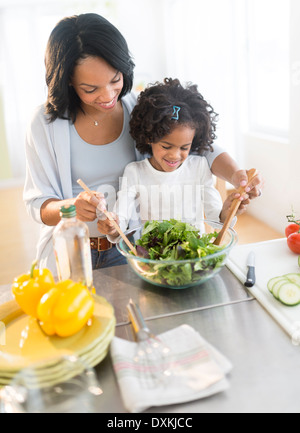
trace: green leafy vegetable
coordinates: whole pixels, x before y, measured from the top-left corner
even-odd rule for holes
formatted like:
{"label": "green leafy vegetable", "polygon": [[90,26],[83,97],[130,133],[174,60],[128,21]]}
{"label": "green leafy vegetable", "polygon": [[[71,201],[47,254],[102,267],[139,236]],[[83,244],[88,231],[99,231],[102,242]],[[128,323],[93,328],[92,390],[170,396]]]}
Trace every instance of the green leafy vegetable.
{"label": "green leafy vegetable", "polygon": [[[209,256],[222,250],[224,246],[213,245],[212,240],[217,236],[216,232],[200,236],[197,228],[187,223],[172,219],[169,221],[148,221],[145,225],[140,239],[136,243],[138,256],[149,259],[158,261],[155,264],[151,263],[146,267],[143,263],[143,268],[153,282],[164,285],[179,286],[187,286],[207,278],[216,267],[221,267],[227,254],[221,254],[210,259]],[[188,260],[195,260],[191,262],[185,262]],[[172,262],[169,265],[166,261]],[[174,260],[179,262],[174,264]]]}

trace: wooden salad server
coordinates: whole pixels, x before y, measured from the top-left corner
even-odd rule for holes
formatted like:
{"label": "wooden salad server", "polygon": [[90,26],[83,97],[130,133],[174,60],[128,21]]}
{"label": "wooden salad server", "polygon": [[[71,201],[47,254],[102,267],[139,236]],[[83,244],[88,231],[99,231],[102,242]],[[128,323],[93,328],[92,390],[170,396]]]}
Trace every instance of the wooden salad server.
{"label": "wooden salad server", "polygon": [[[124,241],[133,253],[135,255],[137,255],[136,249],[135,248],[124,233],[116,222],[106,210],[101,209],[101,213],[102,211],[108,219],[112,222],[115,228]],[[80,179],[78,179],[77,182],[84,190],[90,194],[90,196],[95,196],[93,193],[84,182]]]}
{"label": "wooden salad server", "polygon": [[[221,244],[228,229],[232,221],[232,220],[235,216],[238,209],[240,205],[241,202],[238,197],[237,199],[234,199],[231,205],[229,213],[223,225],[223,226],[214,242],[212,242],[216,245],[220,245]],[[246,191],[245,190],[252,180],[257,174],[257,170],[256,169],[252,169],[248,171],[248,182],[246,186],[238,188],[237,193],[242,194]]]}

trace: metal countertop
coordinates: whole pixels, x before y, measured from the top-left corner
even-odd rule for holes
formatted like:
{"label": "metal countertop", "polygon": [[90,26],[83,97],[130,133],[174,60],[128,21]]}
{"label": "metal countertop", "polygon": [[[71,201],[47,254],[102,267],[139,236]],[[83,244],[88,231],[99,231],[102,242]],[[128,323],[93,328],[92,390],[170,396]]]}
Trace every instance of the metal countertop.
{"label": "metal countertop", "polygon": [[[117,319],[116,336],[130,340],[134,339],[131,326],[128,320],[126,306],[130,297],[139,304],[148,325],[154,333],[158,334],[184,324],[189,324],[231,361],[233,369],[229,376],[230,388],[226,391],[208,398],[184,404],[162,407],[154,407],[148,410],[149,413],[265,413],[300,413],[300,405],[298,397],[300,391],[300,348],[293,345],[289,337],[275,321],[247,291],[247,290],[226,267],[208,282],[190,289],[178,290],[165,289],[148,284],[138,277],[126,265],[94,272],[97,293],[105,297],[114,306]],[[104,394],[99,408],[99,412],[116,413],[125,411],[112,367],[110,355],[96,368]]]}
{"label": "metal countertop", "polygon": [[[135,339],[128,319],[126,306],[130,298],[138,303],[150,329],[157,334],[184,324],[189,324],[231,361],[233,368],[228,378],[231,386],[228,390],[210,397],[189,403],[162,407],[149,408],[148,413],[299,413],[300,409],[299,397],[300,391],[300,349],[292,344],[291,340],[274,320],[249,293],[230,271],[226,268],[209,281],[192,289],[176,290],[166,289],[148,284],[135,275],[128,265],[94,271],[94,281],[97,293],[107,299],[114,307],[117,320],[116,336],[130,340]],[[98,412],[107,413],[121,413],[126,411],[123,405],[109,355],[96,368],[103,394],[99,400]],[[0,286],[0,304],[11,299],[10,285]]]}
{"label": "metal countertop", "polygon": [[209,308],[213,306],[224,305],[254,299],[226,267],[211,279],[201,285],[191,288],[178,290],[159,287],[146,282],[139,277],[132,271],[128,265],[123,265],[94,271],[94,283],[97,294],[103,296],[114,306],[117,323],[118,325],[129,323],[126,306],[131,297],[139,305],[144,317],[147,319],[165,316]]}
{"label": "metal countertop", "polygon": [[[229,359],[233,365],[233,369],[228,377],[230,388],[225,391],[207,398],[187,403],[161,407],[152,407],[145,413],[287,413],[300,413],[299,395],[300,391],[300,351],[299,347],[294,346],[288,337],[261,306],[253,299],[249,302],[244,302],[212,307],[207,309],[148,321],[148,325],[152,331],[158,334],[184,324],[188,324],[198,331],[205,339]],[[111,362],[110,355],[96,368],[101,386],[104,392],[98,408],[99,412],[110,413],[119,413],[126,412],[121,399]],[[116,336],[129,340],[133,340],[131,325],[123,325],[116,328]]]}

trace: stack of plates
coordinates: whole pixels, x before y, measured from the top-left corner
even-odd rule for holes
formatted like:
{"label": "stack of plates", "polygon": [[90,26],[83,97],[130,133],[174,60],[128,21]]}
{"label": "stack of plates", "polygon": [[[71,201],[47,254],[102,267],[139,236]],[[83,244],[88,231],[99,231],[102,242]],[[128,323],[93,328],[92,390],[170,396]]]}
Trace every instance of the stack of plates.
{"label": "stack of plates", "polygon": [[107,354],[110,343],[114,336],[115,328],[115,318],[113,308],[104,298],[94,295],[95,301],[95,310],[94,315],[89,324],[80,331],[71,337],[63,338],[56,336],[49,337],[41,329],[37,320],[24,314],[14,300],[0,306],[0,387],[8,385],[19,372],[29,367],[34,368],[41,387],[48,386],[58,383],[74,376],[81,371],[71,371],[66,368],[65,358],[69,356],[76,356],[86,367],[93,367],[101,362]]}

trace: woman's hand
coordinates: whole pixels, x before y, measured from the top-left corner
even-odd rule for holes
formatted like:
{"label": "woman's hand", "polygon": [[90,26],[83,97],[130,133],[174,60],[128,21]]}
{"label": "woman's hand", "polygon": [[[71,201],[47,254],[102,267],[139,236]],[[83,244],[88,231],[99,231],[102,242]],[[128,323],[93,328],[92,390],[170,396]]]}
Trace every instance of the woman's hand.
{"label": "woman's hand", "polygon": [[[249,185],[245,190],[245,191],[248,195],[250,200],[254,199],[261,196],[263,187],[263,180],[260,174],[258,173],[252,180]],[[237,188],[241,187],[240,186],[244,187],[246,186],[248,182],[248,178],[247,176],[248,170],[239,170],[235,172],[234,173],[231,180],[232,185],[233,185]]]}
{"label": "woman's hand", "polygon": [[100,201],[104,200],[103,194],[96,192],[94,192],[95,195],[91,197],[87,192],[83,191],[75,198],[60,200],[52,198],[47,200],[42,204],[41,209],[41,219],[45,225],[54,226],[58,224],[61,220],[60,213],[60,207],[65,206],[75,205],[76,209],[77,218],[82,221],[87,222],[96,220],[96,209]]}
{"label": "woman's hand", "polygon": [[229,213],[233,200],[237,199],[240,200],[240,204],[238,209],[236,215],[240,215],[244,213],[246,211],[247,207],[250,203],[250,198],[249,196],[246,192],[242,195],[238,193],[234,192],[227,197],[227,198],[224,202],[222,210],[220,214],[220,220],[223,224]]}
{"label": "woman's hand", "polygon": [[77,218],[82,221],[89,222],[94,221],[97,217],[97,207],[105,207],[105,202],[104,195],[100,193],[93,191],[94,195],[92,196],[84,190],[75,198],[74,203],[76,207]]}
{"label": "woman's hand", "polygon": [[[237,189],[241,186],[243,187],[248,184],[247,170],[242,170],[227,152],[223,152],[218,156],[216,157],[212,164],[211,169],[212,173],[216,176],[230,183]],[[245,192],[249,194],[249,198],[252,199],[259,197],[263,188],[263,180],[259,172],[256,177],[254,177],[250,184],[249,189],[247,188]]]}

